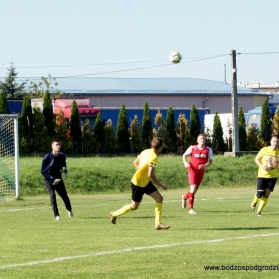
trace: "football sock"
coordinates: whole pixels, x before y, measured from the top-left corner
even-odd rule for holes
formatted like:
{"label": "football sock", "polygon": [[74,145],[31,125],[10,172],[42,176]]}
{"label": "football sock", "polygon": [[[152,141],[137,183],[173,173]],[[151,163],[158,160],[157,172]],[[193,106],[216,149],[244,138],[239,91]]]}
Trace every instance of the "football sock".
{"label": "football sock", "polygon": [[255,194],[255,196],[251,204],[251,207],[253,204],[257,204],[260,199],[261,198],[258,198]]}
{"label": "football sock", "polygon": [[188,197],[189,195],[188,200],[189,209],[193,209],[194,199],[194,193],[190,193],[190,191],[187,195]]}
{"label": "football sock", "polygon": [[113,211],[113,216],[117,217],[124,214],[129,213],[127,212],[131,211],[130,204],[128,205],[126,205],[121,208],[118,210],[114,212]]}
{"label": "football sock", "polygon": [[155,208],[155,226],[159,225],[161,223],[162,209],[162,203],[156,203]]}
{"label": "football sock", "polygon": [[261,213],[261,212],[265,206],[267,202],[268,198],[264,198],[264,197],[260,200],[258,208],[257,213]]}
{"label": "football sock", "polygon": [[187,193],[184,197],[185,201],[186,200],[191,196],[189,196],[190,192],[187,192]]}

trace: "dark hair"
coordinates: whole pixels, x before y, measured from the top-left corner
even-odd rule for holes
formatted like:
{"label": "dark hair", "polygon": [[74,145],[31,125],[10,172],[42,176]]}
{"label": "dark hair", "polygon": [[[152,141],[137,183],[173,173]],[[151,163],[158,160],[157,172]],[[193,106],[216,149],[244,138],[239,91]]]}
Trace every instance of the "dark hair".
{"label": "dark hair", "polygon": [[156,137],[158,138],[153,138],[151,142],[151,147],[155,149],[157,149],[163,146],[164,142],[162,138],[160,137]]}
{"label": "dark hair", "polygon": [[58,139],[54,139],[51,141],[51,145],[55,142],[61,143],[62,142]]}

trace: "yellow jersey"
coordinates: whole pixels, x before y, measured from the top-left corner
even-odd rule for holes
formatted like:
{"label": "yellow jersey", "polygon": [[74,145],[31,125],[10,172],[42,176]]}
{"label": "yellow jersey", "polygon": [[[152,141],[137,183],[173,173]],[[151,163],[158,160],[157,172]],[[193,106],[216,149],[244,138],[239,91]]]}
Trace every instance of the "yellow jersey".
{"label": "yellow jersey", "polygon": [[258,177],[263,178],[277,178],[278,172],[278,165],[273,163],[273,161],[274,159],[279,160],[279,151],[278,147],[277,149],[273,151],[270,146],[266,147],[263,147],[259,152],[257,155],[257,157],[261,162],[261,164],[268,167],[268,168],[266,171],[259,167],[258,172]]}
{"label": "yellow jersey", "polygon": [[148,171],[149,167],[153,167],[154,168],[156,167],[157,159],[158,158],[156,153],[155,153],[153,149],[147,149],[143,151],[142,151],[140,155],[138,155],[139,160],[139,164],[136,172],[133,176],[131,180],[132,183],[137,186],[141,187],[145,187],[149,182]]}

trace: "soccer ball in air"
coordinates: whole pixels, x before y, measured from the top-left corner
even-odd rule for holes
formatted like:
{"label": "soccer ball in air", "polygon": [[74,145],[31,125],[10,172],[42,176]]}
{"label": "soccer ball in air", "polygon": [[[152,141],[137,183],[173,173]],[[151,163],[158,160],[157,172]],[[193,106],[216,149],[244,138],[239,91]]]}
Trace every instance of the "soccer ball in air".
{"label": "soccer ball in air", "polygon": [[180,53],[176,51],[172,52],[171,52],[169,56],[169,60],[173,63],[177,64],[178,63],[181,61],[182,57]]}

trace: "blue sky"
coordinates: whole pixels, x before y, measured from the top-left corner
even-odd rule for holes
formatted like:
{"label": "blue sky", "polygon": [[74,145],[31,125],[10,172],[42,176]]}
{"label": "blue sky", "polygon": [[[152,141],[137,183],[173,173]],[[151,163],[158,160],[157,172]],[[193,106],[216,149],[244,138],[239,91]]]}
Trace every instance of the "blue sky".
{"label": "blue sky", "polygon": [[[233,49],[242,54],[237,55],[237,82],[244,81],[249,82],[258,81],[263,84],[279,82],[279,13],[279,0],[191,0],[48,0],[44,1],[32,0],[1,0],[0,19],[1,32],[0,55],[0,77],[5,77],[12,60],[20,77],[37,77],[50,75],[54,77],[69,76],[110,77],[178,77],[197,78],[220,81],[224,80],[224,64],[226,64],[226,80],[231,82],[231,60],[230,53]],[[183,58],[180,64],[174,65],[168,61],[168,54],[175,50],[181,52]]]}

